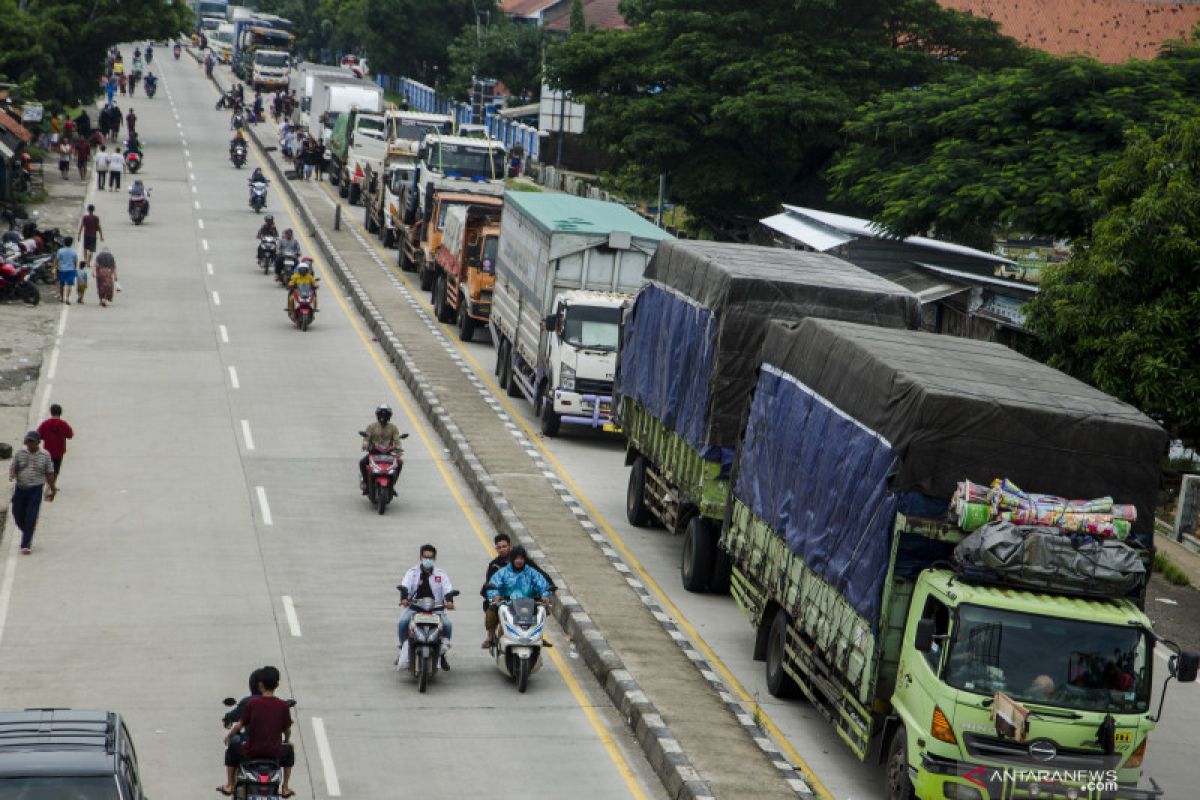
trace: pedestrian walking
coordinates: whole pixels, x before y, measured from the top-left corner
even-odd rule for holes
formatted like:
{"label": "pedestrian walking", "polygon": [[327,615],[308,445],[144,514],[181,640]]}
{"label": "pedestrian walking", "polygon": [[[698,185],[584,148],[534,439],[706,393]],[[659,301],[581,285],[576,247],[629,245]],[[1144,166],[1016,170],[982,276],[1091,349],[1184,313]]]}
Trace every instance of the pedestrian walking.
{"label": "pedestrian walking", "polygon": [[85,136],[81,135],[76,139],[75,146],[75,150],[76,162],[79,174],[81,180],[86,180],[86,172],[91,152],[91,147]]}
{"label": "pedestrian walking", "polygon": [[311,179],[315,168],[317,156],[315,144],[311,138],[305,139],[301,160],[303,164],[304,174],[305,181]]}
{"label": "pedestrian walking", "polygon": [[86,261],[82,261],[79,265],[77,272],[76,284],[77,292],[77,304],[84,304],[84,297],[90,281],[90,266]]}
{"label": "pedestrian walking", "polygon": [[113,292],[117,279],[117,269],[115,260],[108,247],[104,246],[95,259],[95,277],[97,285],[97,292],[101,307],[106,307],[108,303],[113,301]]}
{"label": "pedestrian walking", "polygon": [[29,431],[24,438],[24,448],[15,454],[10,469],[10,481],[16,484],[11,503],[13,519],[22,534],[20,546],[21,554],[28,555],[32,552],[31,547],[43,498],[48,502],[52,502],[56,493],[55,474],[52,457],[40,447],[41,437],[36,431]]}
{"label": "pedestrian walking", "polygon": [[137,115],[131,107],[125,118],[126,126],[129,136],[133,137],[136,131]]}
{"label": "pedestrian walking", "polygon": [[108,159],[109,187],[109,191],[119,191],[121,187],[121,177],[125,167],[125,161],[120,147],[116,147]]}
{"label": "pedestrian walking", "polygon": [[65,138],[60,141],[58,146],[59,158],[59,168],[63,179],[68,181],[71,160],[72,144]]}
{"label": "pedestrian walking", "polygon": [[105,189],[107,177],[109,156],[106,151],[106,146],[101,144],[95,160],[96,165],[97,189],[101,191]]}
{"label": "pedestrian walking", "polygon": [[330,157],[322,137],[318,142],[316,146],[316,155],[314,165],[314,171],[315,177],[318,182],[322,179],[326,169],[326,162]]}
{"label": "pedestrian walking", "polygon": [[37,429],[37,433],[42,437],[43,446],[45,450],[51,457],[57,485],[57,481],[61,474],[61,466],[67,447],[67,440],[73,439],[73,430],[69,423],[62,419],[62,407],[58,404],[52,404],[49,409],[50,417],[43,421]]}
{"label": "pedestrian walking", "polygon": [[79,233],[82,238],[85,263],[91,263],[91,259],[95,256],[97,245],[97,235],[102,242],[104,238],[100,219],[95,213],[95,205],[88,205],[87,214],[82,217]]}
{"label": "pedestrian walking", "polygon": [[56,252],[54,258],[57,273],[58,287],[58,294],[60,302],[70,305],[70,297],[72,290],[76,283],[78,260],[78,256],[73,247],[73,240],[70,236],[65,238],[63,247]]}
{"label": "pedestrian walking", "polygon": [[122,96],[125,96],[127,92],[127,78],[123,71],[118,76],[119,91]]}

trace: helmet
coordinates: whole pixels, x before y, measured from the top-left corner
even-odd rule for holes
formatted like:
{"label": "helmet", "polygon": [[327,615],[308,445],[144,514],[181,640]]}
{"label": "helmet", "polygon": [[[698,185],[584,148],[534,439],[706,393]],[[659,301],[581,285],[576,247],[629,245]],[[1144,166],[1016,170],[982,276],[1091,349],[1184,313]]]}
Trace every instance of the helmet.
{"label": "helmet", "polygon": [[293,234],[293,229],[289,228],[288,228],[283,231],[283,235],[286,237],[291,237]]}
{"label": "helmet", "polygon": [[376,408],[375,413],[376,419],[381,423],[387,423],[392,418],[392,410],[387,404],[381,404]]}
{"label": "helmet", "polygon": [[302,274],[308,274],[311,270],[311,262],[306,262],[306,260],[302,260],[299,264],[296,269],[297,273]]}
{"label": "helmet", "polygon": [[267,224],[273,224],[274,218],[272,214],[266,214],[263,221]]}

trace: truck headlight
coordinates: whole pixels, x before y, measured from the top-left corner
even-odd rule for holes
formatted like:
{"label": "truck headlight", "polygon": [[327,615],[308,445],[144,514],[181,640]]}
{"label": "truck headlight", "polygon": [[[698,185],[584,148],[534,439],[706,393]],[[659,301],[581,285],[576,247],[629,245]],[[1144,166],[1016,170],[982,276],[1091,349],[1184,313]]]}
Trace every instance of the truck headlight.
{"label": "truck headlight", "polygon": [[560,388],[569,391],[574,391],[576,374],[575,370],[569,366],[563,366],[560,373]]}

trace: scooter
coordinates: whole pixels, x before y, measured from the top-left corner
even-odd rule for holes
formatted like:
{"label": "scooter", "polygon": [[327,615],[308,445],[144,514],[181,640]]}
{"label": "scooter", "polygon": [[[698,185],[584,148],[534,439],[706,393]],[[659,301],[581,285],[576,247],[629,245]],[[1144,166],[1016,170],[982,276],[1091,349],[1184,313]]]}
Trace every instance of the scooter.
{"label": "scooter", "polygon": [[[416,681],[419,693],[425,693],[430,679],[435,676],[441,666],[442,658],[450,646],[450,642],[443,639],[443,631],[442,620],[438,612],[445,612],[445,606],[435,606],[432,598],[422,598],[418,600],[412,600],[410,604],[414,611],[408,629],[408,639],[409,671]],[[449,601],[461,593],[457,590],[453,590],[445,594],[444,600]],[[406,587],[398,586],[403,601],[409,599]]]}
{"label": "scooter", "polygon": [[498,610],[500,621],[498,635],[490,649],[500,671],[513,679],[520,693],[525,693],[530,675],[542,667],[541,651],[543,647],[543,635],[546,616],[546,607],[533,598],[509,598],[502,601]]}
{"label": "scooter", "polygon": [[276,238],[272,236],[263,236],[260,242],[258,250],[258,262],[262,269],[264,275],[268,274],[272,265],[275,261],[276,247]]}
{"label": "scooter", "polygon": [[148,198],[144,196],[140,197],[135,197],[130,199],[129,214],[131,221],[136,225],[141,225],[148,214],[149,206]]}
{"label": "scooter", "polygon": [[144,80],[145,92],[148,98],[152,98],[155,96],[157,88],[157,81]]}
{"label": "scooter", "polygon": [[286,255],[276,260],[276,279],[280,285],[286,288],[297,265],[298,259],[294,256],[290,255]]}
{"label": "scooter", "polygon": [[147,65],[153,62],[153,48],[147,47],[145,54],[145,60]]}
{"label": "scooter", "polygon": [[302,285],[292,290],[292,308],[288,313],[291,320],[302,332],[306,332],[314,319],[316,298],[316,287],[309,285]]}
{"label": "scooter", "polygon": [[132,151],[127,153],[125,158],[127,167],[130,173],[136,174],[140,170],[142,163],[142,157],[140,153],[135,151]]}
{"label": "scooter", "polygon": [[256,213],[260,213],[266,204],[267,190],[267,182],[263,181],[256,181],[251,184],[250,206]]}
{"label": "scooter", "polygon": [[181,55],[181,47],[179,44],[175,44],[173,48],[173,53],[175,60],[179,60]]}
{"label": "scooter", "polygon": [[0,262],[0,300],[8,300],[13,299],[33,305],[37,305],[41,298],[40,292],[34,283],[32,270],[27,266]]}
{"label": "scooter", "polygon": [[[242,762],[235,772],[234,792],[232,796],[238,800],[281,800],[281,787],[283,779],[283,767],[278,761],[270,759],[250,759]],[[234,708],[223,717],[223,723],[227,729],[240,718],[238,701],[231,697],[223,699],[224,706]],[[295,700],[288,699],[287,702],[290,708],[295,706]]]}
{"label": "scooter", "polygon": [[231,159],[236,168],[239,169],[245,165],[247,153],[245,144],[239,144],[234,147],[231,155]]}
{"label": "scooter", "polygon": [[[397,480],[403,462],[402,451],[387,445],[375,445],[368,451],[367,472],[368,482],[366,486],[367,496],[373,507],[377,508],[379,515],[383,514],[387,505],[396,494],[394,485]],[[408,438],[408,433],[400,435],[401,440]],[[359,435],[365,438],[367,433],[360,431]]]}

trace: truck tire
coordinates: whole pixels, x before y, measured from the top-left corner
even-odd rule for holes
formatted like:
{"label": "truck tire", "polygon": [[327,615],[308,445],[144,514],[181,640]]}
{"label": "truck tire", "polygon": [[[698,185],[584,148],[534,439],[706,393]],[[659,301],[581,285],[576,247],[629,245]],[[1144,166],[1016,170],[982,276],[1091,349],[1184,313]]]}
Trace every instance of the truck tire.
{"label": "truck tire", "polygon": [[361,194],[362,196],[361,188],[350,181],[347,189],[348,193],[348,201],[352,206],[361,204],[362,200]]}
{"label": "truck tire", "polygon": [[419,284],[421,289],[425,291],[430,291],[434,284],[435,273],[433,269],[428,267],[425,262],[423,255],[418,258],[416,264],[416,268],[419,273]]}
{"label": "truck tire", "polygon": [[551,398],[543,392],[540,396],[541,398],[541,430],[544,436],[551,438],[556,437],[559,433],[561,422],[561,417],[553,408],[553,402]]}
{"label": "truck tire", "polygon": [[464,342],[471,342],[475,331],[476,321],[467,314],[468,300],[464,297],[460,297],[458,316],[458,323],[460,340]]}
{"label": "truck tire", "polygon": [[398,252],[397,261],[399,269],[404,272],[414,272],[414,265],[412,261],[408,256],[406,250],[406,237],[402,237],[398,244]]}
{"label": "truck tire", "polygon": [[344,199],[348,197],[349,191],[349,181],[348,176],[339,172],[337,184],[338,186],[338,196]]}
{"label": "truck tire", "polygon": [[379,234],[379,227],[374,224],[372,212],[370,208],[366,208],[364,215],[364,226],[368,233],[373,234]]}
{"label": "truck tire", "polygon": [[900,725],[895,731],[889,744],[884,773],[884,797],[888,800],[915,800],[915,790],[909,778],[906,729]]}
{"label": "truck tire", "polygon": [[729,555],[718,544],[716,556],[714,563],[713,573],[709,583],[709,593],[723,595],[729,594],[731,584],[732,568],[732,561]]}
{"label": "truck tire", "polygon": [[513,350],[511,342],[506,342],[505,347],[505,363],[504,370],[506,395],[511,398],[521,398],[523,395],[520,387],[515,378],[515,366],[513,356]]}
{"label": "truck tire", "polygon": [[646,462],[644,457],[639,455],[633,462],[630,472],[626,500],[626,513],[628,522],[635,527],[646,527],[651,524],[653,518],[645,502],[646,476]]}
{"label": "truck tire", "polygon": [[396,246],[396,240],[394,230],[386,225],[384,225],[380,234],[383,248],[390,248]]}
{"label": "truck tire", "polygon": [[493,375],[497,378],[498,385],[504,386],[504,356],[505,340],[497,336],[496,358]]}
{"label": "truck tire", "polygon": [[454,321],[454,311],[447,305],[445,294],[446,285],[445,277],[442,276],[437,278],[434,284],[433,295],[433,308],[438,321],[444,323],[448,323]]}
{"label": "truck tire", "polygon": [[767,689],[772,696],[782,699],[795,698],[799,692],[794,680],[784,670],[785,646],[787,630],[791,624],[790,614],[780,609],[772,620],[768,637],[765,665]]}
{"label": "truck tire", "polygon": [[703,593],[708,590],[716,558],[718,534],[711,522],[698,514],[690,519],[685,529],[681,559],[680,572],[682,583],[685,589],[694,593]]}

